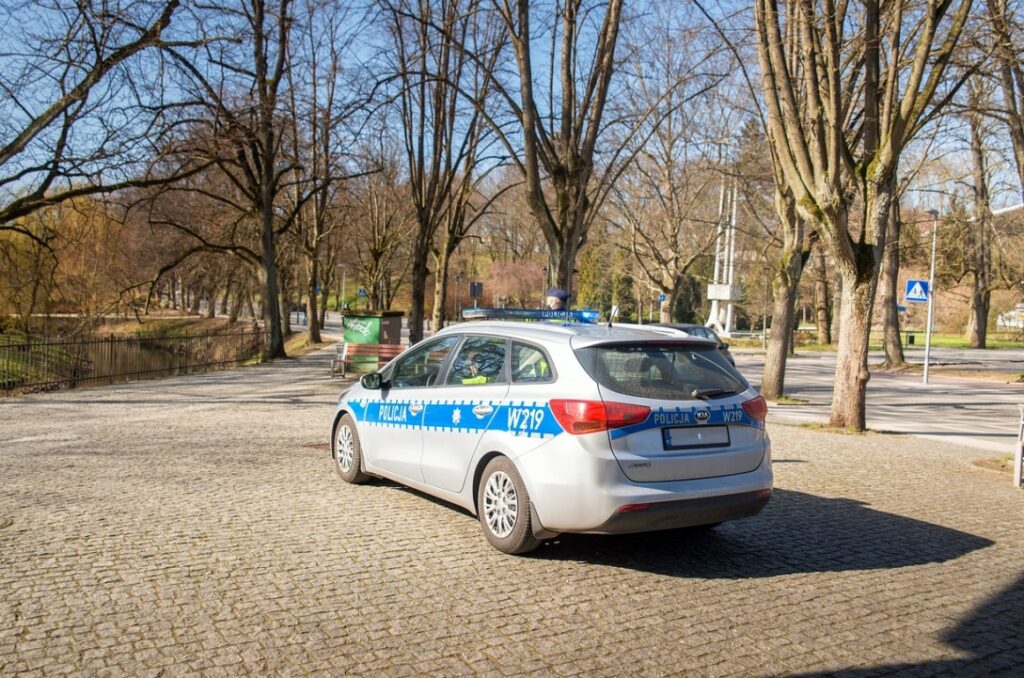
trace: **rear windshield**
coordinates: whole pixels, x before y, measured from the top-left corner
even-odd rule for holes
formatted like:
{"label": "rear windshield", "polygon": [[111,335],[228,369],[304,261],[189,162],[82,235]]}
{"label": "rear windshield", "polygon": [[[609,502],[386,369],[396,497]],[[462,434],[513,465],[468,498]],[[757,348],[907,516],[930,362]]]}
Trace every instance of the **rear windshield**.
{"label": "rear windshield", "polygon": [[602,386],[623,394],[638,397],[658,399],[687,400],[696,398],[711,399],[740,393],[748,388],[747,383],[714,346],[645,343],[641,344],[618,344],[593,346],[577,350],[576,355],[585,369]]}

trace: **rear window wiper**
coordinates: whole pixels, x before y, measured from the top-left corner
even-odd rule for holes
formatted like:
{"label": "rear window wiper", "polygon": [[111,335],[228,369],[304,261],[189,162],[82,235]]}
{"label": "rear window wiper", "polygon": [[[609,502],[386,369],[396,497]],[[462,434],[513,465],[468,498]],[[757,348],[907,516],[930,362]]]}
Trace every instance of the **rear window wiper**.
{"label": "rear window wiper", "polygon": [[706,389],[702,390],[698,389],[694,389],[691,393],[691,397],[699,399],[706,399],[728,395],[735,395],[739,393],[739,391],[724,389]]}

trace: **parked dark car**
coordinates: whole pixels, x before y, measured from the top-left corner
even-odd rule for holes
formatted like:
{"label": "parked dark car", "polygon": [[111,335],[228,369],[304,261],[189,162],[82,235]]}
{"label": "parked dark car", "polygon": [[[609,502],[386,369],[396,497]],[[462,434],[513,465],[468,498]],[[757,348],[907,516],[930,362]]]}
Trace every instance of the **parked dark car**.
{"label": "parked dark car", "polygon": [[731,365],[735,366],[735,361],[729,350],[729,344],[723,342],[719,336],[711,329],[705,326],[687,323],[660,323],[656,326],[661,326],[683,331],[692,336],[710,339],[717,342],[719,350]]}

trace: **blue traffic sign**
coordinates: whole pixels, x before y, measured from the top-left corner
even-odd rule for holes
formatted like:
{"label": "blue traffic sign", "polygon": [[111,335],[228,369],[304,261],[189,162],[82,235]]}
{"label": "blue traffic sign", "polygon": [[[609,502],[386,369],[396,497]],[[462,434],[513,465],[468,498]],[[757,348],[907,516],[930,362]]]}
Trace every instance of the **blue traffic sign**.
{"label": "blue traffic sign", "polygon": [[905,299],[909,302],[927,302],[929,295],[929,283],[925,280],[907,280],[905,291]]}
{"label": "blue traffic sign", "polygon": [[365,298],[368,296],[367,291],[365,288],[359,288],[358,292],[358,296],[361,298]]}
{"label": "blue traffic sign", "polygon": [[659,294],[659,301],[660,303],[664,303],[667,299],[667,295],[663,293]]}

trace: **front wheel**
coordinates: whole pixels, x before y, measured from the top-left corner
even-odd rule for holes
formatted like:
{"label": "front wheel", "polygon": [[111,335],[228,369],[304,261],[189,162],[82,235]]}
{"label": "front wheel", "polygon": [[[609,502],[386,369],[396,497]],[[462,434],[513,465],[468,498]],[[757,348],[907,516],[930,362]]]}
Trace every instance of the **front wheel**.
{"label": "front wheel", "polygon": [[487,539],[498,550],[508,554],[522,554],[536,549],[541,543],[533,534],[531,524],[529,498],[525,485],[511,461],[505,457],[496,457],[488,463],[483,473],[477,492],[477,502],[478,516]]}
{"label": "front wheel", "polygon": [[335,464],[335,468],[340,477],[347,482],[357,484],[366,482],[369,478],[361,469],[362,460],[361,447],[354,419],[346,413],[341,418],[335,431],[332,454]]}

